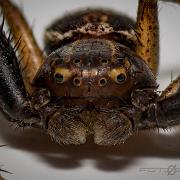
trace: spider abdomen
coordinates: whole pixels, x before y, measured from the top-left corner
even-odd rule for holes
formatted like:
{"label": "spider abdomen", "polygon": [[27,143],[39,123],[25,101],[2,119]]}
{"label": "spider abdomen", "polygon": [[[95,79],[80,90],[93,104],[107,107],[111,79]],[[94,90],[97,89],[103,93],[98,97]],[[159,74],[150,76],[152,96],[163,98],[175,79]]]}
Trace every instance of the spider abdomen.
{"label": "spider abdomen", "polygon": [[104,39],[110,39],[125,45],[130,48],[134,49],[136,39],[134,34],[134,30],[132,29],[135,25],[134,21],[130,18],[124,15],[109,10],[95,9],[84,10],[80,11],[67,15],[62,18],[55,21],[52,25],[48,27],[45,33],[45,46],[48,54],[55,50],[61,46],[67,43],[72,42],[78,39],[87,38],[92,38],[96,37]]}

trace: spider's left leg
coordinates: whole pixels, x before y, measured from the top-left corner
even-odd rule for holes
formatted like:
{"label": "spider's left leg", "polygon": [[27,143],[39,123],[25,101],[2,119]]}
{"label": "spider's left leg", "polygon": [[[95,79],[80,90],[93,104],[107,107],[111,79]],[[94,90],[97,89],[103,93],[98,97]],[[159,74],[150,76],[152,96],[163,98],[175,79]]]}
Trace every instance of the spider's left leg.
{"label": "spider's left leg", "polygon": [[138,14],[137,17],[136,30],[139,42],[136,46],[136,53],[143,58],[146,63],[150,68],[154,74],[155,76],[156,74],[158,69],[159,59],[159,32],[158,13],[158,5],[157,0],[139,0]]}
{"label": "spider's left leg", "polygon": [[8,23],[11,28],[12,36],[13,34],[13,39],[15,43],[20,41],[20,43],[17,43],[17,51],[19,51],[20,55],[23,57],[20,63],[20,64],[22,71],[23,80],[25,85],[25,87],[29,94],[31,94],[34,90],[33,85],[32,87],[32,82],[39,69],[43,62],[43,57],[42,53],[35,40],[33,36],[31,28],[28,25],[23,15],[20,11],[17,6],[16,6],[9,0],[0,0],[0,7],[2,8],[3,14]]}
{"label": "spider's left leg", "polygon": [[0,108],[10,117],[10,121],[15,122],[16,122],[21,126],[33,126],[36,122],[37,124],[41,121],[40,120],[38,113],[36,112],[32,106],[31,102],[29,99],[28,94],[25,88],[21,73],[19,67],[18,61],[15,53],[14,50],[11,45],[11,40],[5,36],[5,34],[3,31],[3,25],[1,25],[0,28]]}
{"label": "spider's left leg", "polygon": [[144,114],[139,124],[138,123],[138,128],[142,129],[143,128],[151,128],[155,127],[160,128],[166,128],[171,126],[180,125],[180,76],[172,82],[162,93],[160,97],[157,101],[157,102],[150,105],[149,108]]}

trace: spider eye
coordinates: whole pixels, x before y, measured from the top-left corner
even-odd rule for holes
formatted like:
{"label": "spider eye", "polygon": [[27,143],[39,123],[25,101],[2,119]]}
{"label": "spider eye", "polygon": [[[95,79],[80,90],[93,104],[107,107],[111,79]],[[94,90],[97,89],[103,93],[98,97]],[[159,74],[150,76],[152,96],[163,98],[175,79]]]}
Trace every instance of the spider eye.
{"label": "spider eye", "polygon": [[101,63],[104,65],[108,63],[108,60],[104,59],[103,60],[102,58]]}
{"label": "spider eye", "polygon": [[63,83],[64,78],[62,74],[58,73],[55,73],[54,76],[55,81],[58,83]]}
{"label": "spider eye", "polygon": [[80,78],[77,77],[73,79],[73,84],[76,86],[80,86],[81,85],[81,81]]}
{"label": "spider eye", "polygon": [[74,62],[74,64],[78,64],[82,61],[80,59],[76,59],[72,62]]}
{"label": "spider eye", "polygon": [[127,76],[125,68],[121,67],[113,69],[107,74],[117,83],[120,84],[124,82],[125,80],[126,82]]}
{"label": "spider eye", "polygon": [[105,86],[107,84],[107,80],[105,78],[101,78],[99,81],[99,85],[101,86]]}
{"label": "spider eye", "polygon": [[60,83],[60,84],[65,82],[66,81],[72,76],[72,72],[69,70],[65,68],[58,67],[57,69],[56,67],[53,77],[56,82],[56,83]]}
{"label": "spider eye", "polygon": [[119,83],[121,83],[125,81],[126,79],[126,78],[125,74],[121,73],[122,74],[117,75],[116,81]]}

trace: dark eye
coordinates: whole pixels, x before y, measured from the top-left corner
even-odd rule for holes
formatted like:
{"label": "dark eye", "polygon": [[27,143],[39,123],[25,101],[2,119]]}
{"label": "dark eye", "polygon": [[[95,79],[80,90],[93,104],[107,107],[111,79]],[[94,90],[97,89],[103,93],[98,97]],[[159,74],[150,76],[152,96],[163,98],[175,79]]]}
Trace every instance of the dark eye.
{"label": "dark eye", "polygon": [[80,59],[76,59],[72,62],[74,62],[74,64],[78,64],[82,61]]}
{"label": "dark eye", "polygon": [[76,86],[80,86],[81,85],[81,81],[79,77],[78,79],[77,77],[73,79],[73,84]]}
{"label": "dark eye", "polygon": [[126,79],[126,78],[125,74],[122,73],[118,75],[117,78],[117,82],[120,83],[124,82]]}
{"label": "dark eye", "polygon": [[53,77],[57,84],[58,83],[63,83],[67,81],[71,78],[72,74],[72,73],[69,69],[61,67],[57,67],[55,70]]}
{"label": "dark eye", "polygon": [[63,75],[59,73],[55,73],[57,74],[54,74],[54,78],[57,83],[63,83],[64,79]]}
{"label": "dark eye", "polygon": [[103,64],[107,64],[108,62],[108,60],[104,59],[102,59],[101,62]]}
{"label": "dark eye", "polygon": [[105,86],[107,84],[107,80],[105,78],[101,78],[99,82],[100,86]]}
{"label": "dark eye", "polygon": [[124,82],[125,80],[126,82],[127,76],[126,69],[123,67],[117,67],[119,68],[115,68],[111,70],[108,74],[116,83],[120,84]]}

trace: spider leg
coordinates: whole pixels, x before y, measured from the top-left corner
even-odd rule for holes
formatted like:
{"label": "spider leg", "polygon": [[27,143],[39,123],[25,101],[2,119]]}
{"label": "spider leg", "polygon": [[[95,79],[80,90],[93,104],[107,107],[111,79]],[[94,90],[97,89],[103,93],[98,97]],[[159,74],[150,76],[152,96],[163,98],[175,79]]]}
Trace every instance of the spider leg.
{"label": "spider leg", "polygon": [[160,1],[169,2],[176,3],[180,3],[180,0],[162,0]]}
{"label": "spider leg", "polygon": [[[141,129],[150,128],[166,128],[171,126],[180,125],[180,76],[172,82],[162,93],[158,100],[150,105],[147,111],[145,111],[139,123],[137,123],[137,128]],[[158,15],[157,11],[158,9],[157,4],[157,0],[139,0],[139,6],[137,22],[137,28],[139,33],[139,37],[142,44],[142,46],[137,46],[137,53],[142,57],[143,57],[154,73],[154,75],[157,71],[158,63],[158,53],[159,43],[158,45],[159,38]],[[180,3],[180,0],[160,0],[164,1],[176,3]],[[150,61],[148,63],[148,57]]]}
{"label": "spider leg", "polygon": [[172,82],[162,93],[162,94],[156,103],[150,105],[148,110],[145,112],[140,123],[139,122],[138,128],[142,129],[143,128],[151,128],[155,127],[162,128],[166,128],[172,126],[180,125],[180,76]]}
{"label": "spider leg", "polygon": [[154,74],[155,76],[156,74],[158,69],[159,59],[159,32],[158,13],[158,5],[157,0],[139,0],[138,13],[137,17],[136,30],[138,34],[138,38],[140,42],[136,46],[136,53],[144,59],[144,60],[148,65]]}
{"label": "spider leg", "polygon": [[167,99],[177,93],[180,87],[180,76],[178,77],[169,84],[167,88],[166,86],[166,89],[161,93],[160,100],[163,101],[165,99]]}
{"label": "spider leg", "polygon": [[25,19],[19,9],[9,0],[0,0],[0,5],[2,8],[3,13],[8,23],[11,28],[12,36],[13,34],[13,39],[17,46],[18,46],[17,50],[21,56],[22,57],[23,57],[21,61],[20,60],[20,65],[23,73],[22,74],[24,83],[27,91],[28,91],[31,95],[33,91],[32,82],[43,61],[43,57],[42,53],[35,40],[33,36],[31,28],[28,25]]}
{"label": "spider leg", "polygon": [[39,123],[40,120],[37,113],[35,112],[31,106],[31,104],[27,97],[27,92],[24,85],[23,81],[22,76],[19,69],[18,61],[15,54],[14,50],[11,45],[11,41],[7,38],[6,37],[4,32],[3,31],[3,27],[1,24],[0,29],[0,108],[10,117],[10,121],[15,122],[13,121],[17,122],[20,126],[30,126],[34,123]]}

